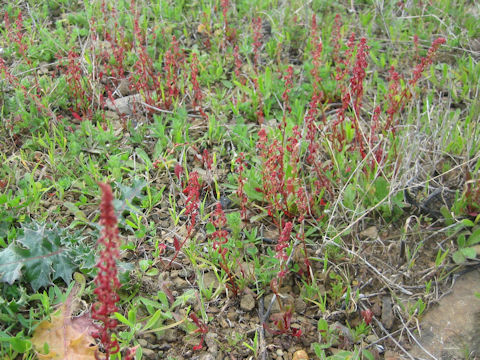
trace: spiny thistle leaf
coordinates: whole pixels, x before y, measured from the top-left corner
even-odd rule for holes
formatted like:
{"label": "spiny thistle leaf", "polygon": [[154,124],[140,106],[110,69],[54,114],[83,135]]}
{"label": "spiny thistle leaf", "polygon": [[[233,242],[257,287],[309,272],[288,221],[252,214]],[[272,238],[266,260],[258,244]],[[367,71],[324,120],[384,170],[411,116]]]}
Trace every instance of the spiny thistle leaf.
{"label": "spiny thistle leaf", "polygon": [[39,224],[34,222],[28,225],[23,225],[23,233],[6,248],[0,251],[0,282],[5,282],[12,284],[23,276],[23,280],[29,283],[35,291],[42,287],[52,284],[52,281],[60,278],[68,284],[70,283],[73,273],[78,266],[75,254],[75,250],[78,246],[64,229],[59,228],[55,225]]}
{"label": "spiny thistle leaf", "polygon": [[15,252],[15,248],[11,245],[0,252],[0,281],[9,283],[10,285],[14,283],[17,279],[21,277],[21,269],[23,265],[21,262],[22,256],[21,256]]}

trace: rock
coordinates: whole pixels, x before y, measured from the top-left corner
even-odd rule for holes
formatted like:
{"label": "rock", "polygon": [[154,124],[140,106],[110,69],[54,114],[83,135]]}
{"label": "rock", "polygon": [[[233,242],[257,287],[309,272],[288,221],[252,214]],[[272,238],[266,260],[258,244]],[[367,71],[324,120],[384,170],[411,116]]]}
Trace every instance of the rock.
{"label": "rock", "polygon": [[123,78],[118,85],[117,90],[116,88],[116,93],[122,97],[124,97],[131,94],[129,81],[128,80],[128,79]]}
{"label": "rock", "polygon": [[214,306],[210,306],[207,311],[210,314],[215,314],[220,312],[220,309],[218,307]]}
{"label": "rock", "polygon": [[142,347],[142,351],[143,355],[142,358],[150,360],[156,360],[157,358],[157,353],[151,349],[145,348]]}
{"label": "rock", "polygon": [[[274,294],[270,294],[266,296],[264,302],[265,311],[269,308],[273,295]],[[280,308],[277,300],[275,300],[272,306],[272,310],[271,311],[272,313],[279,312],[280,312]]]}
{"label": "rock", "polygon": [[211,355],[213,354],[207,353],[205,354],[201,356],[200,355],[200,360],[215,360],[215,356]]}
{"label": "rock", "polygon": [[374,334],[371,334],[367,336],[365,340],[368,344],[371,344],[377,341],[378,341],[378,336]]}
{"label": "rock", "polygon": [[143,97],[139,94],[122,97],[114,100],[113,102],[109,99],[106,100],[106,105],[109,110],[118,112],[120,114],[133,115],[134,109],[138,110],[141,106],[142,98]]}
{"label": "rock", "polygon": [[227,314],[227,318],[232,321],[235,321],[237,317],[237,315],[235,311],[234,310],[230,310]]}
{"label": "rock", "polygon": [[212,286],[214,290],[217,289],[220,285],[218,280],[216,276],[213,272],[208,272],[203,274],[203,285],[206,289],[210,289]]}
{"label": "rock", "polygon": [[[294,304],[295,300],[293,296],[289,294],[281,293],[281,300],[284,306],[290,306]],[[269,307],[273,296],[273,294],[270,294],[265,297],[264,305],[266,310]],[[278,299],[276,299],[272,307],[272,313],[279,312],[280,312],[280,308],[278,303]]]}
{"label": "rock", "polygon": [[218,352],[218,348],[217,339],[218,335],[216,333],[210,332],[206,334],[205,338],[205,342],[208,347],[209,352],[212,356],[216,357],[216,356]]}
{"label": "rock", "polygon": [[148,344],[147,340],[143,339],[139,339],[138,341],[139,345],[143,348],[146,348]]}
{"label": "rock", "polygon": [[411,349],[410,353],[417,358],[426,358],[425,349],[434,357],[440,359],[480,359],[480,302],[474,293],[480,293],[480,270],[476,269],[460,276],[456,279],[453,287],[446,296],[442,297],[436,305],[423,314],[420,323],[423,333],[417,338],[422,346],[415,346]]}
{"label": "rock", "polygon": [[107,119],[114,120],[118,120],[120,119],[119,115],[116,112],[108,110],[106,111],[105,112],[105,116]]}
{"label": "rock", "polygon": [[299,297],[295,299],[294,304],[294,308],[297,313],[304,313],[306,309],[307,305],[306,305],[305,301],[304,301]]}
{"label": "rock", "polygon": [[223,328],[229,328],[229,324],[227,322],[223,317],[220,317],[219,320],[220,326]]}
{"label": "rock", "polygon": [[277,349],[276,351],[276,355],[279,356],[283,356],[284,353],[282,349]]}
{"label": "rock", "polygon": [[293,355],[292,360],[307,360],[309,359],[308,355],[305,350],[297,350]]}
{"label": "rock", "polygon": [[364,238],[375,239],[377,239],[378,235],[378,230],[376,226],[371,226],[360,232],[360,236]]}
{"label": "rock", "polygon": [[173,342],[178,341],[178,331],[175,329],[166,329],[163,335],[163,339],[168,342]]}
{"label": "rock", "polygon": [[240,303],[240,307],[243,311],[247,311],[248,312],[254,309],[255,307],[255,298],[249,293],[248,293],[243,296],[242,297]]}
{"label": "rock", "polygon": [[354,337],[351,330],[347,327],[343,325],[339,322],[335,322],[332,326],[332,328],[337,330],[339,334],[343,335],[345,339],[349,341],[350,345],[354,343]]}
{"label": "rock", "polygon": [[[157,342],[157,337],[152,333],[147,333],[143,335],[143,339],[147,342],[147,347],[152,348]],[[140,343],[140,340],[139,341]]]}
{"label": "rock", "polygon": [[181,289],[185,288],[189,286],[188,282],[186,281],[182,278],[178,276],[173,278],[173,283],[176,289]]}
{"label": "rock", "polygon": [[386,360],[400,360],[403,358],[400,355],[392,351],[387,350],[385,353],[384,358]]}
{"label": "rock", "polygon": [[392,308],[392,302],[390,296],[384,296],[382,299],[382,312],[381,319],[382,323],[386,329],[391,329],[393,325],[394,319]]}
{"label": "rock", "polygon": [[380,317],[381,315],[381,307],[378,301],[375,301],[371,309],[373,313],[376,317]]}

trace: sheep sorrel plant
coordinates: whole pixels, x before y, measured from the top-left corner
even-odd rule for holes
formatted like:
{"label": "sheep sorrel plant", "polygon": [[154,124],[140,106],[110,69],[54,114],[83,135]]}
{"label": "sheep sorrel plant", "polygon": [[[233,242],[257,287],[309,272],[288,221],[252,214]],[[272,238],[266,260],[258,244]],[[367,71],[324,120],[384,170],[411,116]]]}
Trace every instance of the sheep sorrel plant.
{"label": "sheep sorrel plant", "polygon": [[239,289],[228,263],[227,256],[228,249],[224,246],[228,241],[228,237],[229,233],[226,229],[227,221],[221,205],[220,203],[217,203],[212,222],[211,222],[215,229],[215,231],[210,235],[213,240],[213,249],[217,251],[221,255],[220,265],[227,275],[228,279],[228,283],[227,287],[233,292],[234,296],[237,296]]}
{"label": "sheep sorrel plant", "polygon": [[[199,176],[197,172],[191,172],[188,179],[187,183],[184,189],[183,188],[183,193],[187,195],[185,210],[185,215],[189,217],[189,222],[187,228],[187,233],[184,239],[180,242],[178,238],[174,236],[174,243],[175,253],[168,265],[168,268],[177,257],[185,243],[191,238],[194,232],[196,226],[199,204],[200,189]],[[181,174],[181,167],[176,167],[175,172],[179,178]]]}
{"label": "sheep sorrel plant", "polygon": [[112,333],[114,333],[118,324],[117,320],[112,318],[113,314],[118,310],[116,304],[119,299],[117,292],[120,286],[117,274],[117,266],[116,261],[119,257],[119,233],[117,225],[117,219],[114,211],[112,190],[108,184],[100,183],[99,185],[102,191],[102,198],[100,206],[100,225],[103,225],[102,235],[97,242],[103,246],[97,266],[98,272],[95,280],[96,288],[94,291],[97,297],[97,301],[92,305],[92,318],[101,322],[100,326],[94,336],[100,340],[104,350],[104,359],[109,359],[111,355],[115,354],[119,352],[119,345],[117,340],[112,338]]}
{"label": "sheep sorrel plant", "polygon": [[[87,359],[164,358],[316,358],[379,358],[382,351],[407,352],[415,331],[403,337],[402,324],[415,324],[423,310],[436,311],[427,303],[446,287],[442,282],[460,264],[472,264],[480,234],[480,134],[479,119],[480,67],[478,56],[480,27],[475,1],[386,1],[285,1],[209,0],[195,1],[139,0],[43,1],[19,0],[14,2],[0,1],[0,233],[0,359],[29,359],[70,349],[70,343],[59,337],[52,343],[43,336],[81,323]],[[56,317],[66,298],[72,306]]]}
{"label": "sheep sorrel plant", "polygon": [[282,231],[278,239],[275,249],[276,253],[275,257],[280,260],[279,270],[277,276],[272,279],[270,283],[270,288],[275,295],[280,309],[280,316],[273,320],[278,330],[271,330],[265,322],[263,324],[264,328],[271,333],[277,335],[284,334],[296,337],[301,336],[302,332],[300,329],[291,327],[291,323],[293,312],[292,305],[284,306],[279,290],[288,272],[288,256],[285,250],[290,246],[290,238],[293,227],[293,222],[287,222],[283,227]]}

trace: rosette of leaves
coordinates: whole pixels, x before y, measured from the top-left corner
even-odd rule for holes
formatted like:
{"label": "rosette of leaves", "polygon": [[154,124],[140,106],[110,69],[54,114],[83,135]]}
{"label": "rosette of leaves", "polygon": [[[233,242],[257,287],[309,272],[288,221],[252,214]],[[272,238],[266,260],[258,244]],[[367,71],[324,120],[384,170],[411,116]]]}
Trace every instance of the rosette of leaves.
{"label": "rosette of leaves", "polygon": [[11,285],[16,281],[27,283],[36,291],[40,288],[50,286],[56,279],[61,279],[68,284],[72,281],[72,275],[78,268],[87,269],[93,268],[95,264],[95,254],[93,249],[86,244],[80,236],[71,233],[55,224],[41,224],[33,221],[32,223],[22,225],[20,235],[5,248],[0,250],[0,281]]}

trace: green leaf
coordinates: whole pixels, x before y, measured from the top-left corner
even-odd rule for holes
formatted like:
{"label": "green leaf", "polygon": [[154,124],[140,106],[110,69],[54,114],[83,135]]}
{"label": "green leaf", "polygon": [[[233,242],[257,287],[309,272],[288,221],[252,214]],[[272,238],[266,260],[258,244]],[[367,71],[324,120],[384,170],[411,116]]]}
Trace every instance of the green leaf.
{"label": "green leaf", "polygon": [[480,242],[480,228],[478,228],[469,236],[467,242],[467,246],[471,246],[476,244]]}
{"label": "green leaf", "polygon": [[326,334],[328,331],[328,324],[326,320],[322,318],[320,318],[317,323],[317,329],[319,332],[323,332],[322,336],[326,335]]}
{"label": "green leaf", "polygon": [[440,209],[440,212],[444,218],[447,225],[449,225],[453,224],[453,220],[454,222],[452,215],[450,211],[446,206],[442,206]]}
{"label": "green leaf", "polygon": [[43,224],[34,223],[22,226],[23,234],[18,237],[6,248],[0,251],[0,282],[6,282],[10,284],[22,278],[31,285],[34,291],[52,284],[53,280],[61,278],[69,285],[73,273],[78,267],[76,260],[82,254],[88,253],[92,250],[85,246],[83,251],[78,251],[82,246],[77,239],[72,239],[64,229],[59,228],[54,224]]}
{"label": "green leaf", "polygon": [[312,346],[317,357],[321,359],[326,359],[325,348],[325,346],[318,343],[313,343]]}
{"label": "green leaf", "polygon": [[160,317],[162,314],[162,310],[160,309],[158,309],[154,314],[148,321],[145,326],[142,330],[143,331],[147,330],[151,328],[157,323],[160,318]]}
{"label": "green leaf", "polygon": [[83,211],[80,210],[77,205],[76,205],[71,202],[66,201],[63,204],[75,217],[82,221],[86,223],[90,222],[89,221]]}
{"label": "green leaf", "polygon": [[457,251],[453,253],[452,257],[453,261],[457,264],[461,264],[465,262],[466,258],[465,257],[462,253],[461,251]]}
{"label": "green leaf", "polygon": [[27,260],[25,263],[26,267],[26,270],[24,274],[25,279],[27,280],[35,291],[42,287],[46,287],[52,284],[51,276],[53,269],[49,260],[42,259],[31,261]]}
{"label": "green leaf", "polygon": [[132,328],[134,327],[134,324],[132,323],[126,318],[121,314],[117,312],[115,312],[114,315],[115,318],[120,322]]}
{"label": "green leaf", "polygon": [[330,357],[329,358],[329,359],[334,360],[341,360],[352,359],[353,353],[350,351],[338,351],[340,352],[336,353]]}
{"label": "green leaf", "polygon": [[134,206],[134,202],[140,204],[145,195],[141,194],[146,185],[146,181],[142,179],[134,179],[132,186],[127,186],[120,183],[116,183],[120,191],[120,199],[114,199],[114,204],[115,210],[117,214],[121,214],[127,209],[136,213],[138,213],[138,209]]}
{"label": "green leaf", "polygon": [[146,298],[142,297],[139,299],[145,306],[149,306],[151,307],[158,308],[156,309],[162,308],[162,304],[159,303],[159,302]]}
{"label": "green leaf", "polygon": [[467,227],[473,227],[474,225],[474,224],[471,220],[467,219],[462,219],[461,223]]}
{"label": "green leaf", "polygon": [[459,235],[457,239],[457,244],[459,248],[461,248],[465,247],[466,242],[465,238],[465,234],[463,233]]}
{"label": "green leaf", "polygon": [[17,280],[21,277],[21,270],[23,266],[21,262],[22,257],[14,250],[15,246],[12,242],[6,249],[5,249],[0,252],[0,282],[6,282],[11,285]]}
{"label": "green leaf", "polygon": [[149,157],[145,151],[141,148],[137,148],[136,150],[136,154],[141,158],[145,165],[146,165],[147,169],[151,169],[153,164],[152,163]]}
{"label": "green leaf", "polygon": [[464,248],[459,250],[465,257],[471,259],[475,259],[476,257],[476,252],[474,248],[472,247],[467,247],[469,248]]}
{"label": "green leaf", "polygon": [[375,180],[376,200],[378,201],[382,200],[388,196],[389,192],[389,185],[388,181],[384,178],[380,177]]}
{"label": "green leaf", "polygon": [[4,343],[5,342],[10,344],[13,350],[19,353],[24,353],[31,349],[32,346],[30,341],[24,338],[23,332],[21,332],[14,337],[5,336],[8,335],[0,331],[0,343]]}
{"label": "green leaf", "polygon": [[214,225],[211,223],[207,223],[206,226],[206,230],[207,234],[212,234],[216,230]]}
{"label": "green leaf", "polygon": [[161,303],[164,309],[167,309],[169,305],[168,299],[167,295],[163,292],[162,291],[158,291],[157,295],[159,300]]}
{"label": "green leaf", "polygon": [[54,273],[53,279],[61,278],[66,284],[69,284],[72,278],[74,271],[77,267],[73,260],[65,253],[61,253],[54,257],[55,259],[52,265]]}
{"label": "green leaf", "polygon": [[181,295],[177,296],[176,300],[175,301],[172,305],[171,308],[173,309],[180,305],[180,306],[184,306],[190,299],[194,299],[195,297],[195,292],[192,288]]}
{"label": "green leaf", "polygon": [[362,352],[362,356],[368,360],[374,360],[375,358],[373,354],[369,351],[365,349]]}
{"label": "green leaf", "polygon": [[344,206],[350,209],[354,209],[354,203],[356,195],[356,190],[355,185],[351,184],[349,184],[346,188],[344,192],[343,201]]}

